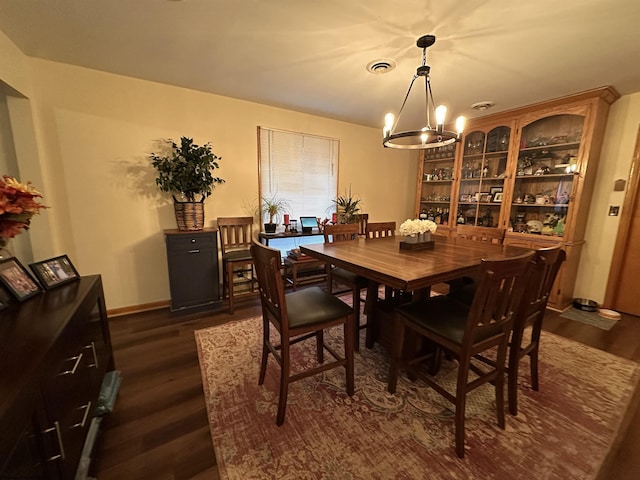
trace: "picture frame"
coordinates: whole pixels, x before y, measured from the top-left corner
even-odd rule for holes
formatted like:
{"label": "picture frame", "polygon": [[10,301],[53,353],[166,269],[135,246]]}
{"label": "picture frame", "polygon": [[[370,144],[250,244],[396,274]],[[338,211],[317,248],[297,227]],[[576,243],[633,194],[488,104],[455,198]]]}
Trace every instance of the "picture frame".
{"label": "picture frame", "polygon": [[29,273],[16,257],[10,257],[5,259],[0,259],[0,281],[6,288],[17,300],[21,302],[42,292],[42,288],[34,278]]}
{"label": "picture frame", "polygon": [[478,201],[481,203],[490,203],[493,197],[491,193],[487,192],[481,192],[480,194],[479,192],[479,197]]}
{"label": "picture frame", "polygon": [[460,202],[464,203],[468,203],[472,201],[472,195],[470,194],[461,194],[460,197]]}
{"label": "picture frame", "polygon": [[51,289],[73,281],[79,279],[79,274],[66,254],[38,262],[33,263],[29,265],[35,276],[45,289]]}
{"label": "picture frame", "polygon": [[503,191],[503,187],[491,187],[490,190],[490,194],[494,197],[496,193],[504,192]]}
{"label": "picture frame", "polygon": [[493,197],[493,200],[491,200],[495,203],[500,203],[502,202],[503,192],[496,192]]}

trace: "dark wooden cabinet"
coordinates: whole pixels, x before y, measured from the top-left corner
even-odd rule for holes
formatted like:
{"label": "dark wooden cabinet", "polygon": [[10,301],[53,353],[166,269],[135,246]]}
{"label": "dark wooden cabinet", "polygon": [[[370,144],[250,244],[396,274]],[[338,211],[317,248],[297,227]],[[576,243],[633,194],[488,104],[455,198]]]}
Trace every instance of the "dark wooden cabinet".
{"label": "dark wooden cabinet", "polygon": [[99,275],[81,278],[77,281],[43,293],[24,302],[11,305],[0,313],[0,442],[0,479],[17,478],[39,478],[70,479],[75,478],[91,423],[95,416],[103,378],[106,372],[114,369],[114,365],[101,280]]}
{"label": "dark wooden cabinet", "polygon": [[213,304],[220,302],[220,289],[218,259],[218,248],[217,229],[209,228],[200,231],[189,232],[177,230],[165,230],[165,234],[171,298],[170,309],[174,311]]}

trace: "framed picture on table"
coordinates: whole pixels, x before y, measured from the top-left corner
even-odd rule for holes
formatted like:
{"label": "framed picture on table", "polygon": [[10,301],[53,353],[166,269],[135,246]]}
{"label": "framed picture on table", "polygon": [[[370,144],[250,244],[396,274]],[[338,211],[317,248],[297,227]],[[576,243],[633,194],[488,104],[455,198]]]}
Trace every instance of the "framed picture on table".
{"label": "framed picture on table", "polygon": [[43,291],[40,286],[31,276],[18,259],[14,257],[4,259],[0,260],[0,281],[18,301],[23,301]]}
{"label": "framed picture on table", "polygon": [[46,289],[50,289],[78,279],[79,275],[77,271],[69,259],[66,255],[63,255],[46,260],[30,264],[31,269],[37,278]]}
{"label": "framed picture on table", "polygon": [[503,192],[498,192],[494,194],[493,199],[492,201],[496,203],[501,203],[502,201],[503,196]]}

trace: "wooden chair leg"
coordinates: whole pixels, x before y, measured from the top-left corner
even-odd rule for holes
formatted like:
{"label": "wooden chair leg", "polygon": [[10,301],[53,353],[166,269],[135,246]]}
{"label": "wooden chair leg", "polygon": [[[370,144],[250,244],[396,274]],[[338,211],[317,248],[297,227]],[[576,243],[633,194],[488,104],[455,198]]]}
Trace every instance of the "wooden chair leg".
{"label": "wooden chair leg", "polygon": [[264,382],[268,360],[269,350],[267,346],[267,342],[269,341],[269,322],[263,320],[263,331],[262,354],[261,363],[260,367],[259,380],[258,384],[262,385]]}
{"label": "wooden chair leg", "polygon": [[466,395],[464,391],[458,391],[455,404],[455,449],[456,453],[459,458],[464,458],[465,427]]}
{"label": "wooden chair leg", "polygon": [[354,320],[355,326],[354,339],[354,343],[355,351],[359,353],[359,342],[360,320],[360,306],[361,302],[360,295],[360,288],[354,287],[352,291],[353,298]]}
{"label": "wooden chair leg", "polygon": [[538,363],[539,343],[541,327],[542,327],[542,320],[539,320],[536,324],[535,322],[532,332],[531,341],[534,346],[532,350],[529,352],[530,362],[531,383],[533,391],[539,391]]}
{"label": "wooden chair leg", "polygon": [[234,314],[233,287],[233,263],[229,262],[227,264],[227,286],[228,296],[229,314]]}
{"label": "wooden chair leg", "polygon": [[347,317],[344,327],[345,351],[346,367],[345,365],[346,375],[346,382],[347,392],[349,396],[353,395],[355,390],[354,371],[354,331],[358,331],[355,327],[355,316],[354,315]]}
{"label": "wooden chair leg", "polygon": [[317,330],[315,337],[316,337],[316,341],[317,359],[319,363],[323,363],[324,361],[324,339],[323,330],[319,330],[318,332]]}
{"label": "wooden chair leg", "polygon": [[290,373],[290,353],[287,339],[282,339],[281,360],[282,358],[279,396],[277,417],[276,422],[277,426],[280,426],[284,423],[288,393],[288,389]]}
{"label": "wooden chair leg", "polygon": [[521,345],[523,332],[520,330],[514,330],[511,337],[511,345],[509,349],[508,370],[508,384],[507,388],[508,392],[508,401],[509,411],[511,415],[516,416],[518,411],[517,391],[518,387],[519,365],[521,354]]}

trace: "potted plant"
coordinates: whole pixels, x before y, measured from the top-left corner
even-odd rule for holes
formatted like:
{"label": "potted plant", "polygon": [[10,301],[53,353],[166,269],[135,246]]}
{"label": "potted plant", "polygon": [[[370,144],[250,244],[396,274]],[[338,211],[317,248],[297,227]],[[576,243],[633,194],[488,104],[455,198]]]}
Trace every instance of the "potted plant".
{"label": "potted plant", "polygon": [[216,184],[225,183],[224,179],[213,176],[212,172],[220,167],[218,162],[221,158],[214,154],[210,143],[199,146],[191,138],[181,137],[179,146],[172,140],[168,140],[170,151],[167,155],[150,154],[153,166],[157,172],[156,183],[162,192],[172,193],[177,223],[180,230],[202,230],[204,226],[204,199],[211,195]]}
{"label": "potted plant", "polygon": [[333,200],[339,219],[339,223],[355,223],[357,220],[356,214],[360,211],[360,205],[361,199],[353,195],[350,186],[349,192],[342,195],[338,195],[335,200]]}
{"label": "potted plant", "polygon": [[275,233],[277,225],[276,220],[277,220],[277,216],[285,212],[290,208],[288,201],[277,197],[275,194],[269,197],[263,196],[261,198],[261,211],[265,220],[268,216],[269,221],[264,223],[265,233]]}

